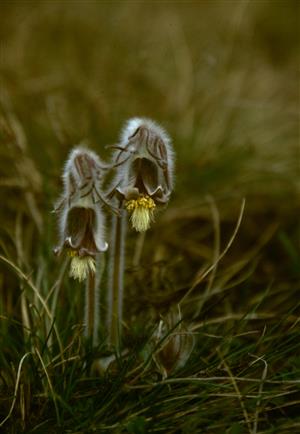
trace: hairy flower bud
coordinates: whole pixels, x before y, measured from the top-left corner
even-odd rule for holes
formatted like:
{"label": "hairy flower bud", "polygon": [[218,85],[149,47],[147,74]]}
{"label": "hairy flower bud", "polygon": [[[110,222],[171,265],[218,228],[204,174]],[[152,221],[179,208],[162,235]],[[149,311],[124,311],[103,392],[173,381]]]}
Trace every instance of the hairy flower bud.
{"label": "hairy flower bud", "polygon": [[195,342],[194,337],[185,326],[181,320],[180,310],[175,309],[171,309],[164,319],[160,321],[154,340],[155,346],[159,347],[153,356],[155,362],[164,377],[167,377],[169,373],[183,367],[188,360],[194,347]]}
{"label": "hairy flower bud", "polygon": [[133,228],[140,232],[147,230],[153,217],[153,212],[156,206],[166,204],[169,200],[173,187],[174,156],[170,139],[166,132],[154,122],[148,119],[138,118],[133,118],[127,122],[121,136],[120,145],[113,147],[116,149],[113,159],[113,166],[117,168],[117,172],[113,184],[112,195],[116,194],[123,202],[124,206],[131,215],[131,221]]}
{"label": "hairy flower bud", "polygon": [[87,149],[79,147],[72,150],[65,166],[63,175],[64,187],[64,191],[61,199],[55,210],[59,217],[60,239],[60,245],[54,250],[58,256],[64,249],[71,258],[70,276],[81,281],[86,279],[89,273],[95,273],[95,258],[97,254],[107,250],[108,246],[104,239],[104,229],[105,221],[102,209],[102,202],[105,202],[101,190],[101,185],[103,164],[95,153]]}

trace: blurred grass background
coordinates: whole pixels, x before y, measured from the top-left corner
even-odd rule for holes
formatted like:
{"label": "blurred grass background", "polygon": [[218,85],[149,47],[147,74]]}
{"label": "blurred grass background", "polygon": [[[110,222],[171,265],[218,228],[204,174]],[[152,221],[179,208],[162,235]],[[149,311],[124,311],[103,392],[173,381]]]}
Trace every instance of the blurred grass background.
{"label": "blurred grass background", "polygon": [[[158,2],[122,1],[0,1],[0,51],[0,237],[1,247],[0,284],[1,345],[0,412],[3,419],[10,409],[20,358],[34,345],[47,358],[55,394],[48,397],[39,359],[31,362],[30,381],[22,380],[23,394],[14,405],[16,420],[6,425],[8,432],[61,432],[55,424],[67,424],[66,432],[88,432],[92,425],[99,432],[201,432],[250,432],[245,412],[237,397],[224,397],[193,385],[165,385],[137,397],[135,390],[124,397],[110,391],[112,379],[89,381],[90,393],[74,381],[75,371],[81,379],[85,356],[70,367],[64,383],[52,362],[60,352],[54,345],[46,351],[49,335],[37,299],[28,290],[28,278],[45,298],[59,287],[59,297],[51,305],[64,347],[80,339],[76,334],[82,317],[80,288],[65,277],[65,265],[53,258],[52,249],[57,240],[55,217],[50,213],[61,189],[61,170],[70,149],[83,140],[104,158],[110,159],[105,145],[117,142],[121,127],[131,116],[147,116],[160,122],[173,138],[176,155],[176,190],[168,207],[158,218],[145,242],[138,269],[128,260],[125,307],[129,344],[138,345],[144,317],[155,318],[164,314],[194,285],[194,289],[183,308],[183,316],[192,319],[194,330],[201,330],[195,355],[180,377],[204,374],[210,376],[212,370],[234,371],[253,378],[251,352],[259,358],[267,356],[271,378],[291,380],[291,391],[282,383],[286,398],[271,398],[275,393],[272,389],[259,416],[250,397],[252,432],[300,432],[300,423],[295,414],[294,378],[299,378],[299,322],[300,233],[299,73],[299,4],[298,0],[250,1],[166,1]],[[247,200],[242,221],[233,244],[212,275],[198,282],[199,277],[225,247],[234,229],[243,197]],[[128,250],[130,259],[140,248],[132,235]],[[97,391],[110,396],[104,415]],[[195,396],[174,404],[170,397],[193,395],[192,387],[198,388]],[[126,368],[121,364],[118,381],[127,386]],[[149,409],[158,397],[168,402],[167,407]],[[70,356],[82,353],[80,343]],[[89,398],[90,411],[85,408],[85,392]],[[254,337],[232,338],[245,332]],[[122,411],[118,399],[129,403]],[[211,335],[228,336],[217,342]],[[27,325],[30,329],[29,336],[22,336]],[[243,322],[244,316],[250,313],[254,316]]]}

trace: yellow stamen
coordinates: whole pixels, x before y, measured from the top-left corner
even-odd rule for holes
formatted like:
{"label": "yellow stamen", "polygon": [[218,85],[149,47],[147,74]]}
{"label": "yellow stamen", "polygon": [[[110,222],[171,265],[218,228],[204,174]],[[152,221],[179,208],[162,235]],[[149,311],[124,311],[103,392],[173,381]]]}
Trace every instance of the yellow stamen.
{"label": "yellow stamen", "polygon": [[77,251],[72,249],[68,249],[67,252],[68,256],[72,258],[76,256],[78,256],[78,252]]}
{"label": "yellow stamen", "polygon": [[71,278],[77,279],[81,282],[87,278],[90,272],[95,273],[95,259],[90,256],[86,256],[80,257],[76,254],[72,254],[72,259],[70,265],[70,272],[69,274]]}
{"label": "yellow stamen", "polygon": [[156,206],[154,200],[150,197],[146,195],[143,195],[138,198],[129,200],[125,202],[125,207],[131,215],[130,220],[134,229],[139,232],[143,232],[147,230],[150,226],[150,224],[153,219],[153,211]]}

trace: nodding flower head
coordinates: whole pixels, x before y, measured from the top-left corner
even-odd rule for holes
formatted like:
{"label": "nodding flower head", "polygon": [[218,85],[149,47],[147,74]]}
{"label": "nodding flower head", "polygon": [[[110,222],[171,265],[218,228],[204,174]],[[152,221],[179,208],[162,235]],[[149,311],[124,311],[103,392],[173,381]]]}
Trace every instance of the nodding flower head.
{"label": "nodding flower head", "polygon": [[105,221],[102,209],[102,202],[105,202],[101,190],[102,175],[104,167],[97,155],[93,152],[87,149],[79,147],[72,150],[65,166],[63,175],[64,189],[62,197],[55,210],[59,217],[60,241],[60,245],[54,250],[58,256],[64,249],[71,258],[70,271],[70,276],[81,281],[87,278],[88,274],[95,272],[95,259],[97,254],[107,250],[108,246],[104,239],[104,229]]}
{"label": "nodding flower head", "polygon": [[173,186],[174,157],[170,139],[166,132],[154,122],[148,119],[138,118],[133,118],[127,122],[121,136],[120,145],[114,146],[115,150],[113,158],[113,166],[117,168],[117,172],[113,184],[112,195],[115,194],[120,198],[124,206],[131,215],[131,221],[133,228],[140,232],[142,232],[148,229],[153,218],[153,212],[157,205],[162,205],[168,203]]}

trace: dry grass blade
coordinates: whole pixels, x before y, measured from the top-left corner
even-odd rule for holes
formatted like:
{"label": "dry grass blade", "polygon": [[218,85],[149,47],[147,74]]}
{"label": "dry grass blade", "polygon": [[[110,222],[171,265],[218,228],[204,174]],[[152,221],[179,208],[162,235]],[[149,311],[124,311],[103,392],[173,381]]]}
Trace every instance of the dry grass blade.
{"label": "dry grass blade", "polygon": [[236,394],[238,397],[247,426],[250,434],[252,434],[252,430],[249,416],[243,399],[244,399],[242,394],[241,393],[237,383],[232,373],[230,368],[226,362],[219,349],[217,349],[217,351],[222,362],[227,372],[235,390]]}
{"label": "dry grass blade", "polygon": [[258,362],[258,361],[262,361],[264,364],[264,368],[262,374],[261,382],[259,385],[258,395],[254,417],[253,429],[252,434],[257,434],[259,415],[261,402],[263,390],[264,382],[265,382],[267,377],[268,365],[266,361],[264,359],[262,355],[262,357],[258,357],[253,355],[253,358],[254,356],[256,360],[254,360],[252,364],[254,364]]}
{"label": "dry grass blade", "polygon": [[60,350],[61,357],[63,358],[63,346],[56,326],[54,323],[54,319],[44,299],[41,295],[39,291],[32,282],[31,279],[26,276],[19,267],[18,267],[11,261],[4,257],[5,256],[0,255],[0,259],[5,263],[11,267],[13,268],[13,269],[22,280],[24,280],[33,291],[36,296],[41,303],[48,317],[53,325],[57,340]]}
{"label": "dry grass blade", "polygon": [[225,248],[219,256],[217,260],[209,267],[197,277],[195,281],[191,287],[187,292],[182,298],[179,303],[182,304],[190,295],[193,291],[203,280],[210,273],[214,270],[217,265],[226,254],[232,245],[236,237],[241,224],[244,212],[246,200],[244,199],[243,199],[238,219],[234,230],[232,235]]}
{"label": "dry grass blade", "polygon": [[208,297],[212,288],[217,271],[218,259],[220,256],[220,219],[219,212],[214,199],[210,196],[208,196],[208,201],[211,211],[214,230],[214,253],[213,262],[215,265],[210,276],[202,298],[201,298],[194,316],[196,317],[199,315],[202,309],[204,304]]}
{"label": "dry grass blade", "polygon": [[0,423],[0,427],[2,427],[11,416],[16,402],[18,390],[20,382],[21,376],[22,367],[25,360],[31,353],[30,352],[25,354],[24,354],[19,363],[16,380],[15,385],[13,400],[8,414]]}
{"label": "dry grass blade", "polygon": [[43,360],[41,355],[38,349],[35,346],[35,351],[39,359],[46,377],[50,390],[55,408],[56,415],[58,423],[60,424],[60,420],[59,409],[57,404],[57,400],[55,392],[49,375],[46,367]]}

